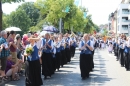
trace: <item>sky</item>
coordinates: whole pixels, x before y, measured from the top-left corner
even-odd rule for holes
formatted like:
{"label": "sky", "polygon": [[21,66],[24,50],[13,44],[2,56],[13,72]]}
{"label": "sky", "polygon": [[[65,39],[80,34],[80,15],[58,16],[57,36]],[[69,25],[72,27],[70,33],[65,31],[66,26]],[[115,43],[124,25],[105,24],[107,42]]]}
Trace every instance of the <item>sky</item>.
{"label": "sky", "polygon": [[[102,24],[106,24],[108,22],[108,18],[109,14],[115,11],[119,5],[121,1],[122,0],[82,0],[82,4],[81,3],[80,1],[79,5],[82,5],[84,7],[88,8],[89,13],[87,13],[92,15],[92,19],[94,23],[98,25]],[[2,5],[3,11],[4,13],[9,14],[13,11],[15,11],[16,8],[21,4],[23,3],[15,3],[9,4],[7,3]],[[27,2],[31,1],[34,2],[37,0],[24,0]]]}

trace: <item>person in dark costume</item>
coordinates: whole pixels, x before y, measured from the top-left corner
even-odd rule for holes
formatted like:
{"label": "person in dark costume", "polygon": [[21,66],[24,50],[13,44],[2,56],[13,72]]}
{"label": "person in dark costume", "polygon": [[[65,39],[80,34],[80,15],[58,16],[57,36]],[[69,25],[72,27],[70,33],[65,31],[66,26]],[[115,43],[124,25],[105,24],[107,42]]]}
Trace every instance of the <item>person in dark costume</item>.
{"label": "person in dark costume", "polygon": [[25,51],[25,56],[27,56],[27,59],[25,63],[25,82],[26,86],[39,86],[43,85],[42,79],[41,76],[41,69],[39,54],[38,55],[39,50],[37,46],[38,46],[36,42],[37,41],[40,39],[33,37],[35,36],[33,36],[29,38],[30,44],[29,43],[26,47],[27,50],[27,48],[32,47],[33,49],[33,51],[29,56],[26,52],[26,50]]}
{"label": "person in dark costume", "polygon": [[48,33],[46,33],[45,36],[45,44],[43,46],[44,54],[43,55],[45,56],[42,56],[42,75],[44,75],[44,79],[47,79],[48,76],[50,78],[53,73],[54,75],[53,65],[52,67],[53,63],[53,60],[52,62],[53,58],[52,56],[53,48],[53,42],[50,38],[50,34]]}
{"label": "person in dark costume", "polygon": [[70,46],[71,52],[71,57],[74,57],[75,53],[76,45],[76,39],[73,35],[73,37],[71,37],[71,48]]}
{"label": "person in dark costume", "polygon": [[60,38],[61,42],[60,40],[61,44],[60,48],[61,52],[61,66],[62,68],[64,64],[67,64],[67,60],[65,52],[65,40],[62,35],[61,33],[59,37]]}
{"label": "person in dark costume", "polygon": [[125,59],[125,67],[127,72],[130,68],[130,38],[128,38],[127,42],[124,49],[125,57],[124,55]]}
{"label": "person in dark costume", "polygon": [[61,49],[60,51],[61,48],[60,47],[61,43],[58,38],[59,37],[55,37],[54,46],[56,49],[56,56],[55,54],[56,58],[56,68],[59,72],[61,60]]}
{"label": "person in dark costume", "polygon": [[84,36],[84,40],[80,41],[79,48],[80,51],[81,49],[80,58],[80,66],[81,76],[84,81],[85,78],[89,78],[89,74],[91,67],[91,61],[93,48],[91,47],[93,47],[93,43],[89,40],[89,35],[85,34]]}
{"label": "person in dark costume", "polygon": [[70,38],[68,33],[67,32],[65,41],[66,45],[65,50],[66,52],[67,62],[70,62],[71,61],[71,57],[70,44]]}

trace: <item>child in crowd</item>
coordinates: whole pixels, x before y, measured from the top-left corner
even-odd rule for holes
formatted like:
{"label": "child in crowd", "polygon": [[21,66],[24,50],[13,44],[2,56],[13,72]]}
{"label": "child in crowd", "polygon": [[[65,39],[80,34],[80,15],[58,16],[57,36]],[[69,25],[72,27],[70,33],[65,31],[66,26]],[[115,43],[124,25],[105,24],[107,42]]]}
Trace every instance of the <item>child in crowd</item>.
{"label": "child in crowd", "polygon": [[101,44],[102,49],[106,48],[105,47],[105,44],[103,40],[102,39]]}
{"label": "child in crowd", "polygon": [[112,42],[109,42],[109,46],[108,49],[109,53],[112,53],[113,47]]}

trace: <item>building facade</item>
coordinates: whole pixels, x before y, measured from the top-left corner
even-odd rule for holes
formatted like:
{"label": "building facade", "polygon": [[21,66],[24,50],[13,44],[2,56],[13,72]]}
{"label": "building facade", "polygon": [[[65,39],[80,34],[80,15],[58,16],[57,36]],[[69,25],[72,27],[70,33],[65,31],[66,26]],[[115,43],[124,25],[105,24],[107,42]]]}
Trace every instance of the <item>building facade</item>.
{"label": "building facade", "polygon": [[129,4],[123,3],[122,3],[118,6],[117,13],[117,33],[120,34],[121,33],[128,34],[128,29],[129,21],[128,16],[129,18],[129,8],[128,10]]}

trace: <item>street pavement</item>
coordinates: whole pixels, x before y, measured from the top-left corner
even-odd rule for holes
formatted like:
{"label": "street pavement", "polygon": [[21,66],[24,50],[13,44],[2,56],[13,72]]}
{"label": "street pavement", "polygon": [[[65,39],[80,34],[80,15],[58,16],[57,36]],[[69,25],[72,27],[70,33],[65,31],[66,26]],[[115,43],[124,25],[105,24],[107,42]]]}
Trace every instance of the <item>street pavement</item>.
{"label": "street pavement", "polygon": [[[126,71],[125,68],[120,66],[119,62],[118,62],[113,54],[109,54],[106,48],[101,50],[97,50],[95,51],[94,60],[95,65],[94,66],[94,71],[90,73],[90,78],[86,79],[87,80],[82,80],[80,76],[79,61],[79,53],[81,53],[77,50],[74,58],[72,58],[71,62],[63,66],[65,67],[61,68],[60,69],[60,70],[55,72],[55,73],[52,77],[52,78],[45,80],[43,80],[44,85],[42,86],[130,86],[130,71]],[[24,83],[24,76],[20,78],[22,79],[18,81],[11,81],[4,85],[2,86],[25,86]],[[44,78],[43,75],[42,78]]]}

